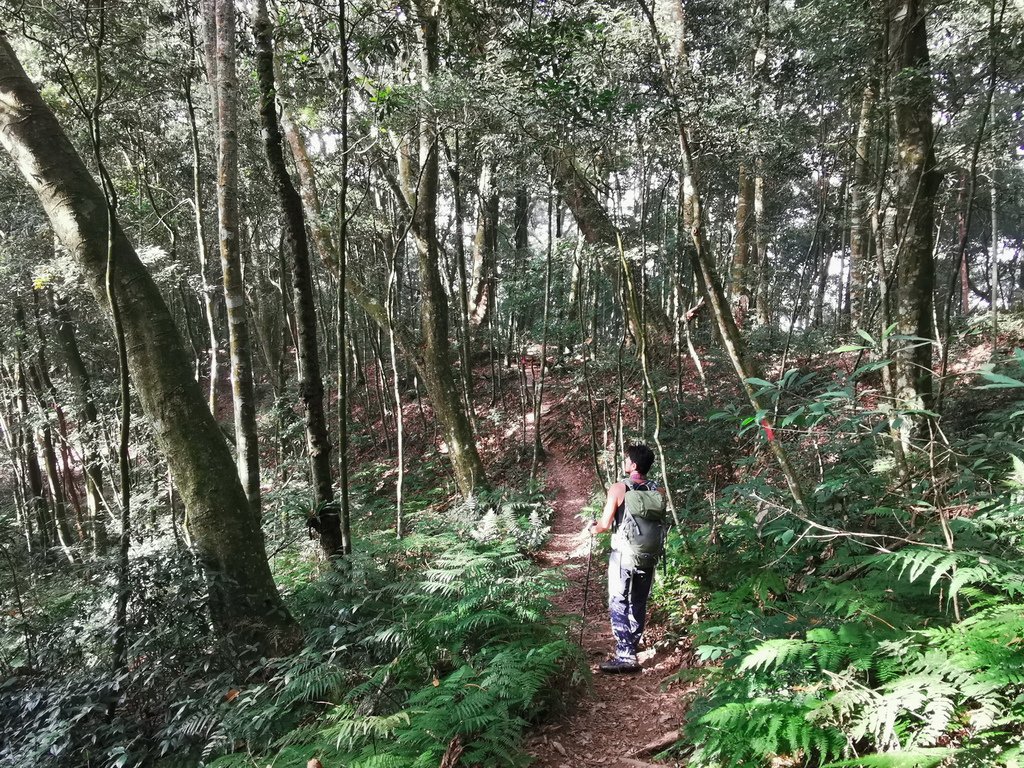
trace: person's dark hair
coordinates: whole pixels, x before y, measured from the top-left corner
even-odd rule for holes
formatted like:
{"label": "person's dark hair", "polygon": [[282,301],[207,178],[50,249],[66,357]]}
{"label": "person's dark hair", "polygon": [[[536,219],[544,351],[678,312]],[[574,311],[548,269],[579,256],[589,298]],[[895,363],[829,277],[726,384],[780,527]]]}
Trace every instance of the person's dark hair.
{"label": "person's dark hair", "polygon": [[653,452],[646,444],[641,443],[630,445],[625,448],[625,453],[636,465],[637,471],[644,475],[648,473],[654,463],[655,457]]}

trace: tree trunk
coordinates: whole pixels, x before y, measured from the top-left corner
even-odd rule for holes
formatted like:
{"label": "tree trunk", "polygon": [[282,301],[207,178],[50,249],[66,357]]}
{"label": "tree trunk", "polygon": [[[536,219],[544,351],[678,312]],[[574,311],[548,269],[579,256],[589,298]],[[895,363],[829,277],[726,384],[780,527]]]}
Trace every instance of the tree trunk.
{"label": "tree trunk", "polygon": [[469,294],[469,316],[471,325],[475,328],[486,327],[490,318],[496,295],[496,256],[498,241],[498,222],[500,198],[494,182],[495,162],[491,159],[485,159],[482,165],[479,183],[479,208],[478,223],[474,242],[472,276]]}
{"label": "tree trunk", "polygon": [[254,21],[257,55],[257,74],[260,91],[260,118],[270,174],[283,214],[285,243],[293,258],[292,281],[296,318],[299,392],[304,411],[307,444],[317,505],[321,546],[327,558],[337,554],[342,546],[339,516],[334,501],[334,491],[330,460],[330,448],[324,404],[324,390],[319,361],[316,319],[311,268],[302,201],[291,180],[285,162],[275,94],[272,31],[265,0],[258,0]]}
{"label": "tree trunk", "polygon": [[741,161],[738,172],[738,187],[735,220],[735,240],[730,285],[730,292],[733,315],[738,327],[744,328],[750,304],[748,269],[750,246],[749,236],[753,203],[753,185],[745,163]]}
{"label": "tree trunk", "polygon": [[756,173],[754,181],[754,226],[755,238],[754,247],[755,261],[758,271],[757,277],[756,310],[757,324],[761,326],[768,326],[772,321],[769,303],[772,277],[767,248],[764,206],[764,191],[765,181],[763,171],[763,163],[759,158],[756,165]]}
{"label": "tree trunk", "polygon": [[[214,23],[216,51],[214,57],[207,51],[208,74],[216,105],[218,149],[217,189],[220,253],[229,335],[231,381],[234,407],[235,440],[238,473],[255,518],[259,520],[261,513],[261,495],[259,471],[258,438],[256,431],[256,403],[252,361],[252,352],[240,255],[240,222],[238,200],[237,83],[235,61],[235,19],[233,0],[213,0],[215,18],[206,20],[207,28]],[[210,64],[212,60],[216,63],[211,71]]]}
{"label": "tree trunk", "polygon": [[[698,176],[691,144],[690,131],[684,119],[678,87],[671,74],[679,68],[668,64],[651,7],[643,0],[639,2],[648,20],[653,38],[658,48],[662,73],[672,99],[672,108],[676,123],[680,162],[682,167],[684,193],[688,199],[682,202],[693,246],[691,254],[692,265],[702,291],[711,308],[723,345],[750,403],[769,437],[774,431],[770,415],[763,406],[750,379],[756,376],[756,370],[748,357],[742,335],[734,320],[706,240],[703,225],[703,207],[698,185]],[[770,438],[767,443],[777,461],[796,505],[803,508],[806,504],[799,476],[789,460],[788,453],[779,440]],[[759,171],[755,186],[755,205],[758,197],[757,182],[762,177]],[[685,47],[681,39],[677,50],[685,51]],[[682,16],[679,34],[683,35]],[[680,4],[679,13],[684,13]]]}
{"label": "tree trunk", "polygon": [[101,425],[92,392],[90,376],[81,355],[77,342],[74,326],[65,301],[51,297],[49,308],[54,318],[57,338],[68,371],[78,390],[81,406],[81,422],[79,429],[86,490],[87,509],[94,545],[98,552],[103,552],[107,545],[107,534],[105,522],[106,506],[103,497],[104,482],[100,455]]}
{"label": "tree trunk", "polygon": [[184,79],[184,92],[189,119],[189,123],[193,162],[192,174],[193,178],[193,203],[201,283],[207,330],[209,351],[208,374],[209,378],[208,405],[215,418],[217,413],[217,390],[219,382],[219,339],[217,329],[218,312],[217,289],[210,279],[209,255],[206,235],[204,209],[204,198],[201,180],[201,153],[194,105],[191,93],[191,78],[187,75]]}
{"label": "tree trunk", "polygon": [[990,311],[992,348],[994,353],[998,346],[999,323],[998,318],[999,279],[998,260],[999,252],[998,199],[998,188],[997,179],[999,155],[996,137],[996,128],[995,124],[996,112],[995,103],[991,101],[990,106],[991,140],[993,153],[992,166],[990,174],[990,200],[991,204],[990,227]]}
{"label": "tree trunk", "polygon": [[[526,266],[529,255],[529,234],[530,200],[526,188],[522,187],[516,191],[514,202],[513,224],[514,230],[514,251],[512,271],[513,279],[518,275],[525,274]],[[512,338],[517,338],[522,335],[526,322],[525,313],[520,306],[516,315],[511,320],[510,344]]]}
{"label": "tree trunk", "polygon": [[877,97],[877,79],[872,77],[863,92],[855,151],[850,208],[850,262],[851,284],[851,311],[853,327],[858,329],[863,327],[867,286],[867,277],[870,273],[870,230],[867,212],[867,204],[871,189],[871,171],[870,156],[874,135],[875,104]]}
{"label": "tree trunk", "polygon": [[[454,243],[453,253],[458,275],[458,336],[461,372],[460,381],[464,405],[475,433],[476,429],[472,400],[473,377],[470,346],[471,338],[471,315],[465,253],[464,236],[463,194],[461,182],[460,161],[460,138],[457,129],[454,136],[454,152],[450,152],[445,142],[445,147],[449,177],[452,183]],[[390,342],[394,344],[394,327],[399,322],[401,306],[401,272],[397,267],[398,247],[393,247],[390,267],[389,292],[395,294],[389,308],[390,324],[388,335]]]}
{"label": "tree trunk", "polygon": [[[486,476],[477,449],[474,435],[454,379],[448,337],[448,304],[441,278],[438,238],[436,228],[439,167],[437,118],[428,104],[419,124],[419,174],[418,185],[408,173],[403,180],[407,199],[414,199],[412,229],[418,257],[421,286],[420,314],[422,333],[421,347],[422,372],[436,416],[444,431],[457,483],[464,496],[486,486]],[[424,1],[418,4],[419,19],[420,65],[421,88],[427,93],[437,67],[438,19],[435,9]]]}
{"label": "tree trunk", "polygon": [[934,242],[934,201],[941,178],[934,154],[933,101],[931,88],[925,11],[920,0],[901,0],[891,4],[892,21],[891,56],[895,70],[893,99],[897,149],[898,185],[896,204],[897,262],[896,323],[900,334],[918,340],[903,343],[897,351],[897,393],[902,407],[912,409],[930,408],[932,400],[932,343],[934,338],[932,316],[934,280],[933,248]]}
{"label": "tree trunk", "polygon": [[[293,650],[301,633],[279,597],[267,563],[262,536],[237,476],[231,456],[195,379],[180,335],[158,289],[115,219],[112,237],[115,281],[112,287],[123,319],[132,376],[142,405],[179,488],[200,559],[209,573],[210,611],[217,631],[270,653]],[[0,141],[37,195],[59,239],[73,255],[99,305],[109,313],[105,284],[108,243],[105,197],[17,60],[4,35],[0,37]]]}

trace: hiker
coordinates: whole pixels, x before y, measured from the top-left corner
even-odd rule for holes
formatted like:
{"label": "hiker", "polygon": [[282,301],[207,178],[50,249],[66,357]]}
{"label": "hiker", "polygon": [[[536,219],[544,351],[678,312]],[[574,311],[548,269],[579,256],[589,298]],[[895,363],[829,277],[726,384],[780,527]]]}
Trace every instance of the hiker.
{"label": "hiker", "polygon": [[[609,488],[602,516],[587,527],[591,535],[613,531],[608,572],[609,613],[616,644],[615,656],[599,665],[600,671],[608,673],[633,673],[641,670],[637,658],[637,648],[644,629],[646,608],[657,560],[662,553],[665,533],[665,502],[654,481],[648,480],[646,476],[654,462],[654,454],[645,443],[626,447],[622,468],[626,478]],[[631,500],[631,504],[627,505],[628,492],[639,492]]]}

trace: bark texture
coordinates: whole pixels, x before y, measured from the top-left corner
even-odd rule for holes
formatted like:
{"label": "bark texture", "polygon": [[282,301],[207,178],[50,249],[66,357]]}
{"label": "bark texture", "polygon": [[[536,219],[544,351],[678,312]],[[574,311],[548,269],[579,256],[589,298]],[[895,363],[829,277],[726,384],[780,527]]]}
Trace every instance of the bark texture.
{"label": "bark texture", "polygon": [[[142,407],[150,421],[186,507],[188,525],[209,579],[211,615],[218,633],[237,637],[269,653],[294,649],[300,630],[282,603],[268,567],[262,535],[237,476],[231,455],[191,372],[191,363],[168,308],[135,250],[115,220],[113,236],[114,290],[124,323],[131,373]],[[0,141],[39,199],[59,239],[74,256],[97,303],[110,316],[105,287],[107,252],[106,202],[99,187],[22,68],[5,37],[0,34]]]}
{"label": "bark texture", "polygon": [[924,340],[904,345],[897,351],[897,394],[904,408],[929,408],[932,400],[932,342],[934,338],[932,316],[933,294],[935,276],[933,255],[935,198],[941,179],[934,152],[933,103],[924,4],[916,0],[892,2],[891,59],[895,68],[892,91],[898,174],[896,230],[897,277],[896,320],[899,334]]}

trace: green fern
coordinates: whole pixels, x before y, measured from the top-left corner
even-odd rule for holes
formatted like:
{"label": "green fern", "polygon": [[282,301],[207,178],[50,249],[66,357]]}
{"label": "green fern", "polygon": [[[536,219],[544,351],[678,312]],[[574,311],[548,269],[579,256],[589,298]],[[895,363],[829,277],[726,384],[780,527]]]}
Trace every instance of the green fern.
{"label": "green fern", "polygon": [[827,763],[821,768],[932,768],[941,764],[953,754],[953,750],[938,748],[913,750],[906,752],[897,752],[880,755],[871,755],[859,758]]}
{"label": "green fern", "polygon": [[[419,559],[419,567],[405,578],[381,584],[336,612],[344,620],[323,636],[340,656],[364,659],[362,668],[328,661],[312,653],[291,660],[269,687],[261,712],[282,714],[306,709],[308,716],[268,746],[275,768],[306,765],[300,758],[316,753],[326,762],[363,766],[436,766],[455,737],[463,744],[463,763],[514,766],[521,762],[520,735],[527,722],[542,712],[558,678],[579,678],[579,650],[566,640],[566,622],[551,620],[549,597],[562,587],[561,578],[540,572],[513,542],[468,542],[448,535],[409,537],[407,554]],[[218,738],[213,750],[222,749],[226,741]],[[367,567],[368,584],[376,577]]]}

